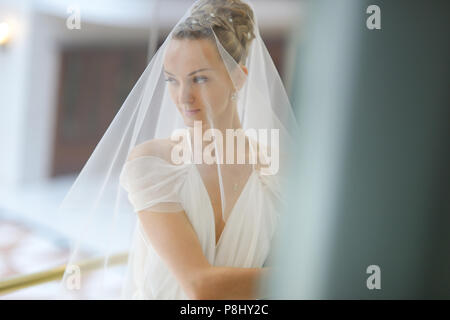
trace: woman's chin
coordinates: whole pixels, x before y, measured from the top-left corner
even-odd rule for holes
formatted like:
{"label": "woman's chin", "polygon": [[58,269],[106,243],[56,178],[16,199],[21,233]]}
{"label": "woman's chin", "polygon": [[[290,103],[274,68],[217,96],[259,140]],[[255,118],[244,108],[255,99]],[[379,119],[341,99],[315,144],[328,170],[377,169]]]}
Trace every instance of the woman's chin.
{"label": "woman's chin", "polygon": [[186,126],[194,126],[194,122],[197,121],[202,121],[200,122],[204,123],[204,119],[201,117],[198,116],[194,117],[184,117],[184,122]]}

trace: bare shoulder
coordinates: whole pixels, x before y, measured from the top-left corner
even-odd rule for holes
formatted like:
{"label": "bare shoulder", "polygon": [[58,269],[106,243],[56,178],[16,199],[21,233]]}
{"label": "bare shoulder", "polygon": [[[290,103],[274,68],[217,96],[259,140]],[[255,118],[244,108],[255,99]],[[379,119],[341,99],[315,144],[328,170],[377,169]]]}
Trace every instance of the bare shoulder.
{"label": "bare shoulder", "polygon": [[131,151],[128,156],[127,161],[130,161],[140,157],[147,156],[153,156],[161,158],[166,161],[170,162],[171,157],[171,153],[172,147],[176,144],[173,141],[167,138],[168,139],[154,139],[146,141],[140,144],[135,146]]}

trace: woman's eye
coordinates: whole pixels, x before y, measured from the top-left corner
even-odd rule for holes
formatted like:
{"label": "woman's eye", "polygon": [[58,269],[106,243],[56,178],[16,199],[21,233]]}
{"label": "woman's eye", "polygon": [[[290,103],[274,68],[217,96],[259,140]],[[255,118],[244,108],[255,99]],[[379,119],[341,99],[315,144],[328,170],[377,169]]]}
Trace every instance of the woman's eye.
{"label": "woman's eye", "polygon": [[172,78],[169,78],[165,79],[165,81],[171,83],[169,82],[174,82],[176,81]]}
{"label": "woman's eye", "polygon": [[203,83],[207,81],[208,79],[205,77],[194,77],[194,82],[199,83]]}

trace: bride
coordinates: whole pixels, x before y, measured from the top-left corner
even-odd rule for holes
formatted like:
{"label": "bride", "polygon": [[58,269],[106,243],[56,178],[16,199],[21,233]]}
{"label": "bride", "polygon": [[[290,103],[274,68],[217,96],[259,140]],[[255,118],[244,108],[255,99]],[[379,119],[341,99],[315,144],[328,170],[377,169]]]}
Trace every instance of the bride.
{"label": "bride", "polygon": [[[92,234],[103,240],[95,254],[103,254],[104,286],[107,273],[120,275],[120,297],[126,299],[263,299],[266,295],[261,286],[268,275],[267,261],[284,202],[283,190],[289,147],[296,129],[296,122],[279,76],[261,39],[253,9],[248,3],[238,0],[197,0],[171,32],[146,69],[110,126],[61,206],[62,210],[82,212],[86,217],[81,237],[72,253],[71,266],[83,256],[80,244]],[[117,248],[125,249],[128,255],[125,271],[114,271],[109,258]],[[61,283],[65,284],[71,275],[67,269]],[[103,297],[99,290],[96,298]]]}

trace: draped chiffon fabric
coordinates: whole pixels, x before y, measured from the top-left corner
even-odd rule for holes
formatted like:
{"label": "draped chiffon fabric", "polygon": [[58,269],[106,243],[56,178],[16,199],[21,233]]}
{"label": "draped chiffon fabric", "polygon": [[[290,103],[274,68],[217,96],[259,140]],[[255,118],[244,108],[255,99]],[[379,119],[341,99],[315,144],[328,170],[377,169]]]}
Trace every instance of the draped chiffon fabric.
{"label": "draped chiffon fabric", "polygon": [[[196,165],[191,163],[175,165],[157,156],[142,156],[126,162],[120,176],[120,184],[128,193],[128,198],[136,213],[142,210],[146,210],[162,214],[184,210],[198,238],[205,256],[211,265],[218,266],[253,268],[262,267],[271,250],[271,244],[279,218],[283,201],[277,175],[263,175],[260,170],[253,170],[231,210],[217,244],[216,243],[214,211],[205,185]],[[163,260],[154,249],[146,236],[138,218],[129,255],[126,278],[122,293],[123,299],[189,299]]]}

